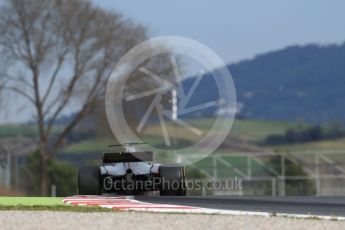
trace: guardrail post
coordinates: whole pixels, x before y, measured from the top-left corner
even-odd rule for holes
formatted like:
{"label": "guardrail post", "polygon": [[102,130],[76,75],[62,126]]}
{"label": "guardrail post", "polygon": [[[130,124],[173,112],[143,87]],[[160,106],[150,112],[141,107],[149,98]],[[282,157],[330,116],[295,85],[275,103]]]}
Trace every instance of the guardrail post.
{"label": "guardrail post", "polygon": [[316,178],[315,176],[316,180],[316,194],[317,196],[320,195],[320,186],[321,188],[320,181],[320,154],[318,153],[316,154],[315,155],[315,172]]}
{"label": "guardrail post", "polygon": [[212,156],[213,168],[212,172],[213,170],[213,176],[214,178],[218,178],[217,169],[217,156]]}
{"label": "guardrail post", "polygon": [[248,179],[251,179],[252,175],[251,156],[249,155],[247,155],[247,175]]}
{"label": "guardrail post", "polygon": [[277,189],[277,179],[276,178],[272,178],[272,196],[276,196],[276,195],[277,191],[276,193]]}
{"label": "guardrail post", "polygon": [[281,191],[280,195],[284,196],[286,195],[285,190],[286,177],[285,176],[286,171],[285,168],[285,158],[284,154],[281,154]]}
{"label": "guardrail post", "polygon": [[207,194],[205,183],[204,179],[203,181],[202,188],[202,196],[206,196]]}
{"label": "guardrail post", "polygon": [[53,184],[51,186],[51,197],[56,197],[56,186],[57,185]]}

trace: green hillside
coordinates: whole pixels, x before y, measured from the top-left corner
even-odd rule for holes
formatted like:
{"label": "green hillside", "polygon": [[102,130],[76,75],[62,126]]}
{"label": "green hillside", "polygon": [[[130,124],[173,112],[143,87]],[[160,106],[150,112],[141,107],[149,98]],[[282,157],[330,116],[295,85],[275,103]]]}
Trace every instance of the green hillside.
{"label": "green hillside", "polygon": [[[244,140],[253,143],[262,141],[266,136],[274,134],[280,134],[284,133],[287,128],[290,128],[296,125],[295,123],[284,122],[247,120],[235,120],[233,124],[232,129],[230,135]],[[114,143],[114,139],[110,138],[105,139],[92,139],[79,142],[71,144],[67,146],[63,149],[63,152],[70,153],[93,152],[100,152],[109,150],[108,145]],[[148,139],[150,143],[155,143],[162,140],[161,127],[158,125],[154,125],[149,128],[145,129],[145,134],[149,135],[149,139]],[[212,120],[206,119],[200,119],[202,120],[190,121],[188,122],[204,131],[209,129],[212,125]],[[195,141],[195,136],[186,133],[185,129],[181,128],[177,128],[173,131],[183,140],[190,141]],[[167,124],[169,130],[170,124]]]}
{"label": "green hillside", "polygon": [[276,134],[282,134],[284,133],[286,129],[296,126],[296,124],[295,123],[271,121],[255,120],[238,120],[234,122],[231,132],[232,135],[238,136],[246,140],[255,141],[261,141],[266,137],[269,135]]}
{"label": "green hillside", "polygon": [[238,101],[244,104],[242,115],[247,118],[254,119],[295,121],[302,120],[312,123],[326,123],[335,120],[339,120],[345,123],[345,119],[343,115],[345,111],[345,102],[343,99],[345,95],[344,87],[345,81],[345,43],[338,45],[321,46],[317,45],[294,46],[260,55],[250,60],[237,63],[228,66],[233,76],[237,91]]}
{"label": "green hillside", "polygon": [[[283,134],[286,129],[296,127],[298,123],[257,120],[241,120],[243,119],[234,121],[230,134],[234,139],[254,146],[263,141],[268,135],[277,134]],[[345,139],[339,139],[335,140],[330,140],[296,144],[272,146],[267,146],[264,148],[276,151],[300,151],[309,150],[313,151],[336,150],[341,150],[345,149]],[[68,144],[65,148],[61,149],[60,153],[81,153],[92,152],[97,153],[107,151],[109,150],[108,145],[113,144],[116,142],[114,138],[111,137],[103,139],[99,138],[90,139]],[[0,125],[0,138],[10,138],[15,137],[18,135],[23,135],[28,137],[34,139],[37,134],[37,131],[35,127],[31,125]],[[162,142],[162,137],[160,125],[153,125],[146,129],[145,128],[145,133],[150,136],[146,139],[150,143],[158,143]],[[206,132],[212,125],[212,120],[208,119],[199,119],[201,120],[190,121],[188,122]],[[181,140],[192,142],[196,137],[185,132],[185,129],[181,128],[175,128],[175,132],[177,133]],[[55,126],[54,131],[58,132],[60,128]],[[219,149],[220,152],[227,152],[227,149]],[[170,124],[167,124],[169,130]]]}
{"label": "green hillside", "polygon": [[274,146],[270,146],[270,148],[276,151],[288,151],[292,152],[305,151],[325,151],[340,150],[344,150],[344,154],[345,152],[345,138],[340,138],[342,139],[332,140],[328,140],[318,141],[306,143],[296,144],[282,145]]}
{"label": "green hillside", "polygon": [[[38,129],[36,125],[26,124],[1,124],[0,127],[0,138],[11,137],[20,136],[18,135],[29,137],[34,137],[38,135]],[[52,130],[53,134],[55,132],[59,132],[62,128],[61,126],[54,126]]]}

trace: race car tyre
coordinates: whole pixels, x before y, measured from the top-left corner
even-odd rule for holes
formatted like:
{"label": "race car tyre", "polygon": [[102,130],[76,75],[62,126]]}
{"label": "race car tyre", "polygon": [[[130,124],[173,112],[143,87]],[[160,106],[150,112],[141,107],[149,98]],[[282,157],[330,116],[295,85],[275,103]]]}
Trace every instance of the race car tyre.
{"label": "race car tyre", "polygon": [[79,195],[99,195],[101,194],[100,183],[100,168],[96,166],[88,166],[84,167],[81,167],[78,171],[78,191]]}
{"label": "race car tyre", "polygon": [[184,166],[182,165],[162,165],[159,167],[160,183],[160,195],[163,196],[185,196],[186,194],[185,177]]}

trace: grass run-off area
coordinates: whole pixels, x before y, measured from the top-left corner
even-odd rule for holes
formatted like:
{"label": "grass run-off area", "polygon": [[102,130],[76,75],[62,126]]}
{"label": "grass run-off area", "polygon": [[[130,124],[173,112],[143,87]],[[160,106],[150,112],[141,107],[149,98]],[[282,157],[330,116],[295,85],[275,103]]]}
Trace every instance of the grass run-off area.
{"label": "grass run-off area", "polygon": [[50,211],[62,211],[85,212],[111,212],[115,210],[110,209],[93,206],[74,206],[62,203],[63,198],[43,197],[0,197],[0,210],[26,210],[41,211],[45,210]]}

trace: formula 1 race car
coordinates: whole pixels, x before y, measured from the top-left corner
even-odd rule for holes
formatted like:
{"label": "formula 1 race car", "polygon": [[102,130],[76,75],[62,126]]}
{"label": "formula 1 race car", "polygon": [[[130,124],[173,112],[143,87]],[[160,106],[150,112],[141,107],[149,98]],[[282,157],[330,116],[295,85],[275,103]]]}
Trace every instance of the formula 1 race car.
{"label": "formula 1 race car", "polygon": [[161,196],[183,196],[186,194],[185,181],[185,173],[184,166],[180,164],[162,164],[154,163],[153,158],[153,153],[148,151],[144,152],[137,151],[132,145],[143,144],[141,143],[128,143],[124,145],[113,145],[109,147],[124,146],[126,151],[103,153],[102,166],[91,166],[81,167],[78,171],[78,191],[80,195],[98,195],[110,193],[129,195],[142,195],[150,191],[159,191]]}

